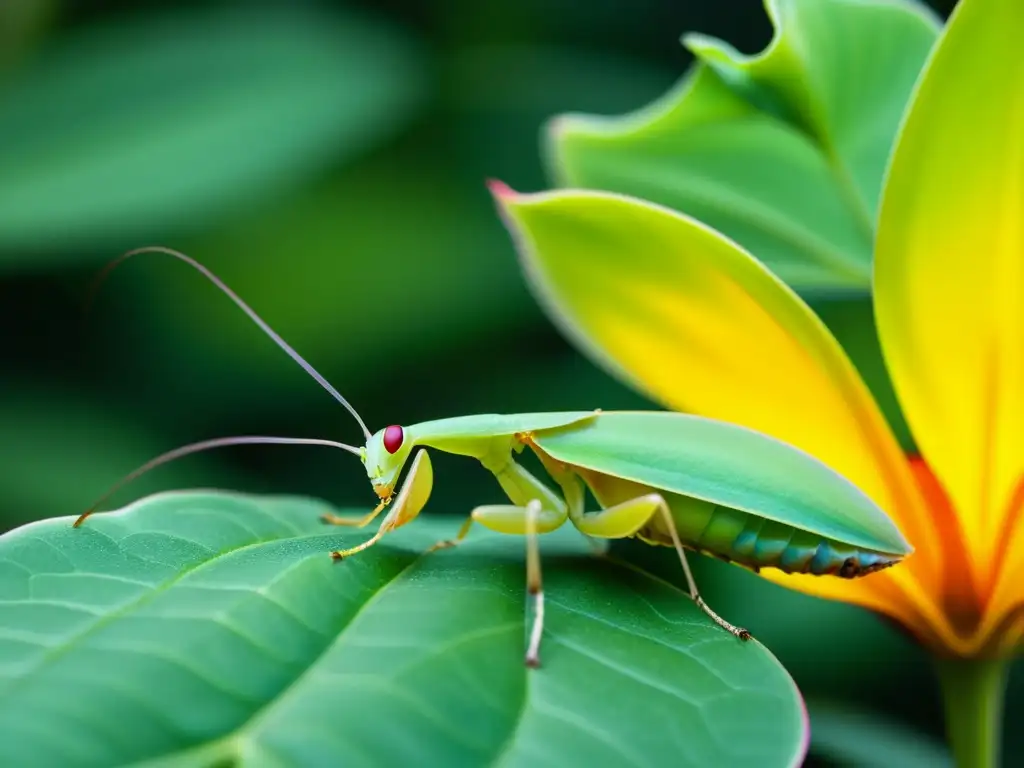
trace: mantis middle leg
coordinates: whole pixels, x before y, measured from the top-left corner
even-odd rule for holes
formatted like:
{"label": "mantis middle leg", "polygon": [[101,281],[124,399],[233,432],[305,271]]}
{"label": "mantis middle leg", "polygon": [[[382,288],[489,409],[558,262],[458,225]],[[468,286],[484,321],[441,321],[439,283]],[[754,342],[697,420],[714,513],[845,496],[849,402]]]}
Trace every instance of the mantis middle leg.
{"label": "mantis middle leg", "polygon": [[475,507],[454,538],[436,543],[429,551],[456,546],[464,540],[475,522],[494,531],[526,536],[527,592],[532,601],[533,615],[525,656],[525,665],[535,668],[540,666],[539,653],[544,621],[544,600],[539,549],[537,534],[550,532],[562,526],[568,518],[568,508],[565,500],[527,470],[516,463],[510,454],[506,453],[501,458],[481,459],[484,464],[495,476],[512,505],[488,505]]}

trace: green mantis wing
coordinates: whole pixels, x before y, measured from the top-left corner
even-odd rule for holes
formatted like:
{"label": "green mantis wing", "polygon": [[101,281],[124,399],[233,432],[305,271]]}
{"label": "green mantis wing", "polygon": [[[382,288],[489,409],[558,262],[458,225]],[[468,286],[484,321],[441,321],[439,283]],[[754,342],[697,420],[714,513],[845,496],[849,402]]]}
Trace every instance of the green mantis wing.
{"label": "green mantis wing", "polygon": [[535,444],[559,461],[669,492],[692,497],[734,508],[853,546],[897,555],[909,555],[913,550],[890,518],[860,489],[814,457],[790,445],[747,428],[707,418],[671,412],[605,412],[588,422],[534,433]]}
{"label": "green mantis wing", "polygon": [[448,418],[421,423],[407,428],[418,442],[421,436],[431,441],[450,439],[460,440],[495,437],[520,433],[535,432],[580,424],[597,416],[597,411],[572,411],[566,412],[531,413],[519,414],[485,414]]}

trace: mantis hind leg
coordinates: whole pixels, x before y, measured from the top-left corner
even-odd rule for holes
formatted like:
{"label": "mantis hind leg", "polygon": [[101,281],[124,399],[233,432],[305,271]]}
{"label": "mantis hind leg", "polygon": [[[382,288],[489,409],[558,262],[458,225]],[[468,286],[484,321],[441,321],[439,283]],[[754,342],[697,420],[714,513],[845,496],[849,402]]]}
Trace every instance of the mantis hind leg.
{"label": "mantis hind leg", "polygon": [[608,507],[601,511],[572,515],[573,524],[585,535],[603,538],[628,538],[644,527],[656,515],[662,515],[664,523],[670,533],[684,571],[691,598],[716,624],[743,640],[748,640],[751,636],[748,631],[731,624],[716,614],[704,601],[699,593],[668,505],[662,496],[655,492]]}
{"label": "mantis hind leg", "polygon": [[498,444],[494,451],[481,457],[481,462],[495,477],[512,505],[488,505],[475,508],[454,538],[438,542],[429,551],[452,547],[461,543],[468,534],[474,522],[500,533],[526,536],[527,590],[532,599],[533,617],[529,634],[525,662],[528,667],[539,667],[539,649],[543,628],[543,593],[541,583],[541,570],[537,534],[550,532],[562,526],[570,515],[566,502],[527,470],[515,462],[509,454],[507,445]]}

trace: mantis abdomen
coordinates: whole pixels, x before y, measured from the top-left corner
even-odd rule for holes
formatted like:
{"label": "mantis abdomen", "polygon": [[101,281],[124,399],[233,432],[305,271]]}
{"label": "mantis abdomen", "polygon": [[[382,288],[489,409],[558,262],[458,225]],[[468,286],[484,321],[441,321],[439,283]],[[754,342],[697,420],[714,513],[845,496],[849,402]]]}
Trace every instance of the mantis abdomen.
{"label": "mantis abdomen", "polygon": [[[900,558],[838,542],[798,528],[731,508],[675,494],[663,494],[669,505],[682,543],[687,547],[756,570],[771,567],[790,573],[837,576],[843,578],[860,577],[895,564]],[[672,546],[671,535],[659,518],[653,518],[648,526],[637,533],[637,537],[651,544]]]}

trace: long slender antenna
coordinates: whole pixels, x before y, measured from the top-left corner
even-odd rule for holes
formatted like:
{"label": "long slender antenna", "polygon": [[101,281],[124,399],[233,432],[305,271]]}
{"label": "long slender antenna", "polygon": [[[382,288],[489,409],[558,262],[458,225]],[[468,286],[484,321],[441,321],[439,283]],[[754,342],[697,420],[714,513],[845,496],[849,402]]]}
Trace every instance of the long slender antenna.
{"label": "long slender antenna", "polygon": [[324,439],[263,436],[234,436],[230,437],[216,438],[189,444],[167,452],[151,460],[120,480],[112,487],[85,512],[78,517],[72,527],[79,527],[105,501],[119,489],[148,471],[173,460],[184,456],[215,448],[251,444],[308,445],[326,446],[345,450],[358,456],[361,454],[358,448],[342,443]]}
{"label": "long slender antenna", "polygon": [[369,440],[372,435],[359,415],[353,407],[324,377],[265,322],[230,288],[207,268],[194,259],[176,250],[162,246],[147,246],[129,251],[107,265],[98,275],[89,293],[87,304],[91,304],[99,288],[113,269],[132,256],[148,252],[157,252],[172,256],[188,264],[205,276],[240,308],[283,350],[344,407],[349,411],[361,428],[365,438]]}

